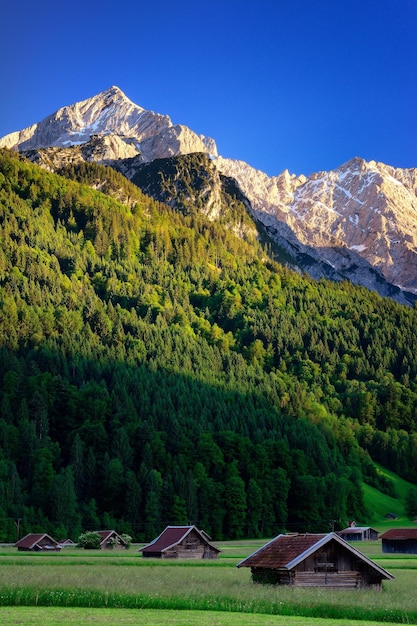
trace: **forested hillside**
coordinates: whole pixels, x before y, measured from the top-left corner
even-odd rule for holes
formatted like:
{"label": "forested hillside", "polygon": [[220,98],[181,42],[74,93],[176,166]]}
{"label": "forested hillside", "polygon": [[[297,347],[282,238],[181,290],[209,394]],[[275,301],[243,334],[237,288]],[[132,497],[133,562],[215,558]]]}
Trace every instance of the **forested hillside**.
{"label": "forested hillside", "polygon": [[16,539],[15,521],[20,518],[20,534],[35,531],[50,532],[55,538],[77,537],[82,530],[113,527],[137,540],[150,540],[167,524],[193,522],[217,539],[274,535],[282,529],[327,531],[336,519],[343,526],[348,518],[366,519],[360,484],[363,479],[377,487],[390,490],[375,471],[371,458],[413,482],[417,482],[417,311],[347,283],[314,282],[271,262],[246,227],[246,240],[233,235],[235,223],[247,218],[237,200],[225,196],[221,224],[188,207],[185,215],[149,198],[110,168],[86,164],[67,173],[85,184],[48,172],[4,149],[0,154],[0,541]]}

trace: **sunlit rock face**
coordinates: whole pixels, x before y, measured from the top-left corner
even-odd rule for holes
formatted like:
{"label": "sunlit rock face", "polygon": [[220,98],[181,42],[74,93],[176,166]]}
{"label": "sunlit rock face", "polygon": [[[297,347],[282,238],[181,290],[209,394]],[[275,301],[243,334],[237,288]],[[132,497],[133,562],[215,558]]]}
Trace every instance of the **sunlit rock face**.
{"label": "sunlit rock face", "polygon": [[291,175],[286,171],[275,177],[270,177],[242,162],[219,157],[215,162],[221,172],[236,179],[244,193],[250,201],[254,215],[263,223],[272,236],[289,235],[289,230],[300,249],[314,250],[317,256],[337,270],[343,270],[354,258],[365,261],[382,274],[386,281],[412,293],[417,294],[417,169],[398,169],[383,164],[356,158],[329,172],[321,171],[308,177]]}

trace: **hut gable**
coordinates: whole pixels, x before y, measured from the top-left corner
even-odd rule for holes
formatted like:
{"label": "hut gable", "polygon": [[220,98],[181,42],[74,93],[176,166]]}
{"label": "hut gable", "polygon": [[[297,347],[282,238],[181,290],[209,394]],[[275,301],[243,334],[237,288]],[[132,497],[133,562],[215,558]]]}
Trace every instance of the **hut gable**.
{"label": "hut gable", "polygon": [[417,528],[396,528],[388,531],[381,535],[382,547],[382,552],[387,553],[396,553],[417,554]]}
{"label": "hut gable", "polygon": [[126,549],[127,545],[126,541],[114,530],[101,530],[97,531],[93,531],[100,536],[101,539],[100,544],[100,549]]}
{"label": "hut gable", "polygon": [[19,551],[59,551],[61,547],[56,540],[55,540],[46,533],[40,533],[36,534],[28,534],[17,542],[15,544]]}
{"label": "hut gable", "polygon": [[143,557],[162,558],[217,558],[220,550],[211,543],[207,534],[193,526],[168,526],[154,541],[139,550]]}
{"label": "hut gable", "polygon": [[391,574],[376,564],[349,544],[335,533],[327,534],[279,535],[257,551],[239,563],[236,567],[251,567],[253,582],[262,582],[272,584],[283,584],[297,586],[317,586],[331,588],[368,588],[381,589],[381,580],[394,578]]}

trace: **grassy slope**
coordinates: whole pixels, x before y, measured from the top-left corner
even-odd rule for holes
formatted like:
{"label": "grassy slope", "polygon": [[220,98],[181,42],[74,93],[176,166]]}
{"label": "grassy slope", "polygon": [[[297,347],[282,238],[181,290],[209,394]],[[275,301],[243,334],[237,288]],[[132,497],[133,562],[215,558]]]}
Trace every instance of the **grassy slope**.
{"label": "grassy slope", "polygon": [[[371,512],[369,523],[381,532],[394,527],[415,527],[411,519],[406,515],[405,503],[408,490],[413,487],[413,485],[392,472],[378,465],[377,464],[378,471],[394,482],[397,495],[396,499],[382,493],[369,485],[363,484],[364,494],[364,498],[367,509]],[[397,515],[397,519],[386,519],[385,516],[388,512]]]}

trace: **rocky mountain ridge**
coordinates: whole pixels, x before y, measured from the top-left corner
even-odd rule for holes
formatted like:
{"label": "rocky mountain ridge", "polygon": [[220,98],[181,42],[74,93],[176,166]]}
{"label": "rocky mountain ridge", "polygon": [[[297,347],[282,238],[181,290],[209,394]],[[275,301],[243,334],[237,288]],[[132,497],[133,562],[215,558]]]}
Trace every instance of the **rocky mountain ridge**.
{"label": "rocky mountain ridge", "polygon": [[[130,101],[118,87],[113,87],[92,98],[61,109],[38,124],[0,139],[0,145],[18,150],[44,167],[55,171],[64,164],[87,160],[110,165],[138,184],[139,178],[146,181],[147,192],[153,189],[159,200],[161,190],[156,188],[143,168],[159,159],[165,159],[193,153],[202,153],[211,158],[220,174],[237,182],[248,211],[261,227],[265,235],[291,258],[293,266],[317,278],[323,276],[337,280],[345,278],[403,302],[410,302],[417,293],[417,169],[398,169],[381,163],[355,158],[329,172],[317,172],[307,177],[292,175],[287,171],[273,177],[251,167],[247,163],[218,156],[214,140],[196,134],[185,126],[173,125],[170,118],[144,109]],[[219,213],[219,192],[213,186],[206,213],[216,220]],[[210,167],[206,166],[206,177],[215,185]],[[178,189],[178,171],[175,184],[171,189]],[[175,193],[169,203],[175,202]]]}
{"label": "rocky mountain ridge", "polygon": [[359,158],[352,159],[335,170],[315,173],[308,177],[291,175],[286,171],[275,177],[270,177],[242,162],[218,157],[215,162],[221,172],[236,179],[251,204],[253,215],[262,223],[273,238],[299,254],[308,254],[331,266],[336,271],[345,274],[348,269],[348,278],[372,289],[374,278],[361,276],[364,270],[363,261],[370,265],[382,279],[406,292],[417,294],[417,169],[401,169],[374,162],[367,162]]}

